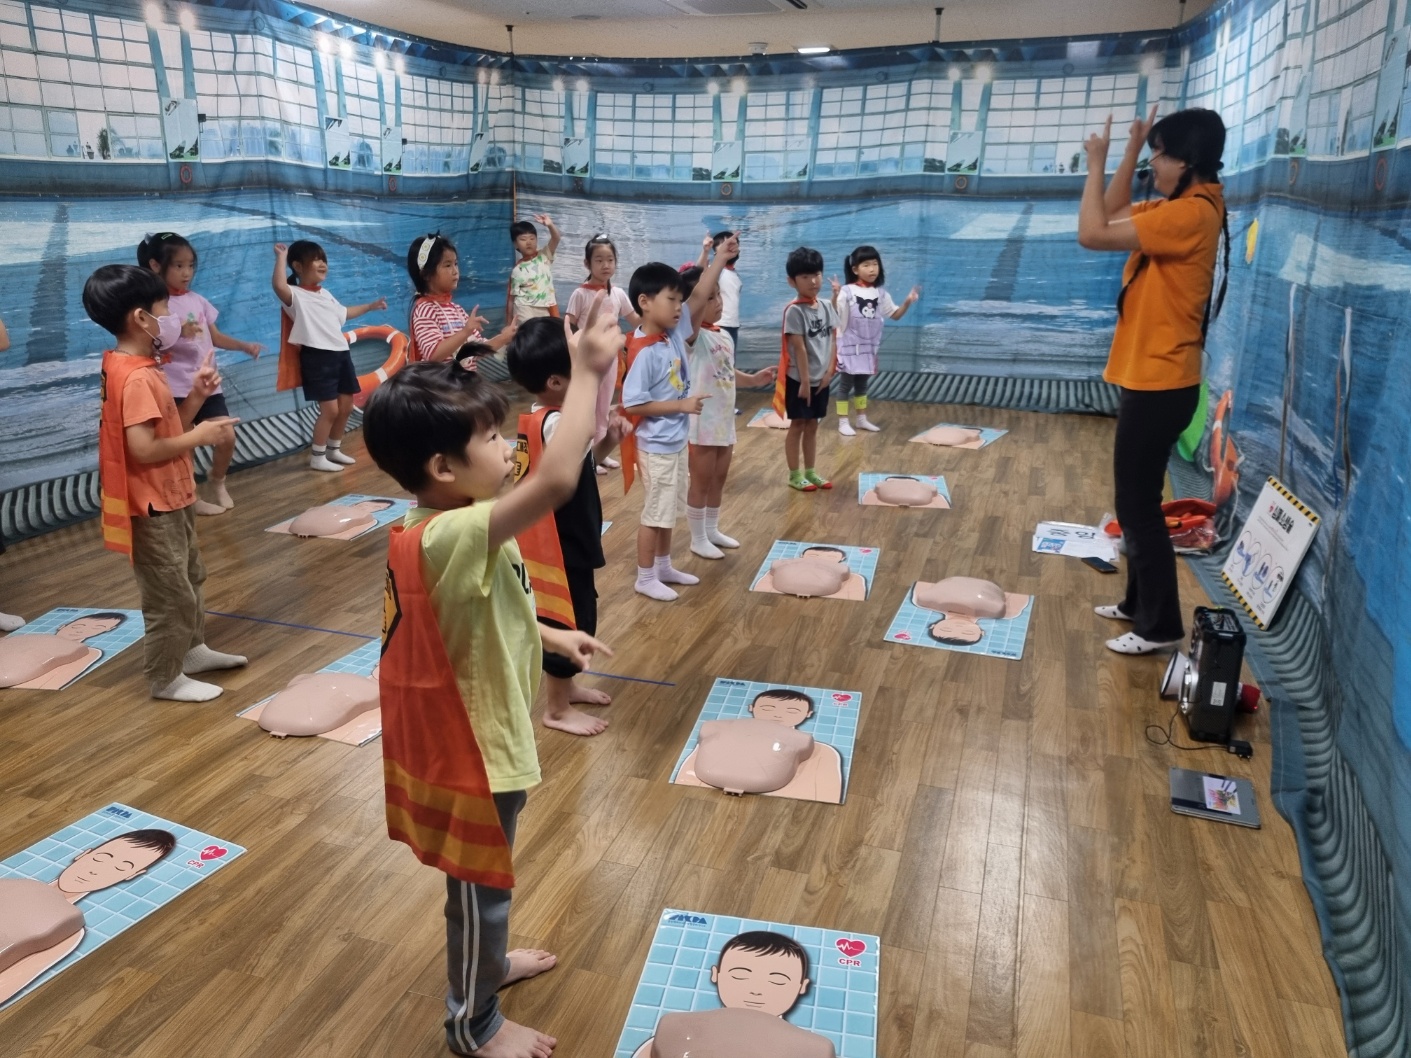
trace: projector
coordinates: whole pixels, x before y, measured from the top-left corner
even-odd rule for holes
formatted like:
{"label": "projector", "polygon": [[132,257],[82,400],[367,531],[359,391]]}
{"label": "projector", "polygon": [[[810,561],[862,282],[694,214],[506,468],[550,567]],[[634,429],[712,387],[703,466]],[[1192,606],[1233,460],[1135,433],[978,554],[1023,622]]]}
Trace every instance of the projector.
{"label": "projector", "polygon": [[1233,611],[1222,608],[1195,607],[1189,657],[1176,652],[1168,665],[1161,687],[1162,697],[1176,697],[1192,740],[1228,744],[1236,711],[1254,712],[1257,707],[1259,692],[1256,687],[1245,687],[1239,680],[1245,644],[1245,635]]}

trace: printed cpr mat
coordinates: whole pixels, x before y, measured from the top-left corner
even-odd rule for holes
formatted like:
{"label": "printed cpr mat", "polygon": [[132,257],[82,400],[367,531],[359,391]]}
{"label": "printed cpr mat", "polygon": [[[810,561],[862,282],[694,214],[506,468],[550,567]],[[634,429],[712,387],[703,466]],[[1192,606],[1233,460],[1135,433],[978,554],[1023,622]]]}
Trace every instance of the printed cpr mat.
{"label": "printed cpr mat", "polygon": [[976,618],[961,614],[950,614],[917,606],[913,601],[916,584],[912,585],[884,637],[889,642],[1016,660],[1022,658],[1033,607],[1032,596],[1006,593],[1006,599],[1014,617]]}
{"label": "printed cpr mat", "polygon": [[[940,423],[911,438],[910,442],[928,444],[934,447],[947,447],[976,450],[986,447],[1005,435],[1009,431],[1002,429],[987,428],[951,423]],[[960,443],[944,443],[937,439],[937,431],[946,429],[966,431],[974,436]]]}
{"label": "printed cpr mat", "polygon": [[[412,500],[357,494],[352,494],[329,501],[328,506],[356,508],[371,517],[371,521],[362,523],[344,531],[319,537],[325,539],[352,540],[402,520],[413,505]],[[291,526],[298,515],[268,528],[264,531],[291,535]]]}
{"label": "printed cpr mat", "polygon": [[890,479],[910,479],[934,487],[938,495],[927,504],[916,505],[918,509],[952,509],[951,497],[944,477],[913,474],[893,474],[865,472],[859,475],[858,488],[858,501],[860,505],[868,506],[899,507],[912,505],[888,503],[878,497],[876,491],[881,483]]}
{"label": "printed cpr mat", "polygon": [[[380,736],[383,725],[379,707],[359,714],[346,723],[321,734],[317,737],[355,746],[364,745]],[[376,678],[381,650],[381,640],[372,639],[342,657],[319,669],[318,673],[331,673]],[[236,714],[245,719],[258,722],[265,708],[274,697],[273,695]]]}
{"label": "printed cpr mat", "polygon": [[[13,688],[56,690],[65,688],[104,664],[144,636],[144,625],[141,610],[58,607],[46,613],[0,639],[0,677],[9,672],[11,680],[27,676],[23,681],[10,684]],[[34,655],[35,644],[22,638],[35,635],[50,637],[51,646]]]}
{"label": "printed cpr mat", "polygon": [[752,582],[751,591],[776,594],[784,594],[774,587],[770,566],[777,560],[807,557],[846,562],[851,573],[838,592],[822,597],[855,601],[862,601],[867,598],[880,554],[878,548],[781,540],[775,540]]}

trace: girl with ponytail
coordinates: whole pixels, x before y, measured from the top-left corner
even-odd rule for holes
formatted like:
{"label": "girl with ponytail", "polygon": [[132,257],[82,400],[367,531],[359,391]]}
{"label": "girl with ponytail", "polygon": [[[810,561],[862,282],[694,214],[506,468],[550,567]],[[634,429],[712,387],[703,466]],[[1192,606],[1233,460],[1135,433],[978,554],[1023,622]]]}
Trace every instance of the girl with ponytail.
{"label": "girl with ponytail", "polygon": [[[1230,250],[1226,209],[1219,177],[1226,136],[1224,123],[1215,111],[1188,108],[1155,122],[1155,107],[1147,119],[1133,122],[1126,150],[1110,182],[1104,185],[1112,121],[1086,141],[1087,178],[1080,207],[1078,241],[1085,249],[1129,252],[1117,301],[1118,318],[1104,378],[1121,388],[1114,451],[1115,506],[1127,549],[1128,587],[1123,602],[1095,608],[1098,616],[1132,623],[1132,631],[1106,643],[1119,654],[1148,654],[1178,646],[1184,634],[1174,552],[1161,508],[1164,478],[1172,447],[1196,411],[1203,371],[1204,344],[1209,324],[1222,307],[1226,283],[1214,284],[1223,233],[1224,273],[1228,273]],[[1132,204],[1131,189],[1142,146],[1150,147],[1149,176],[1161,199]]]}

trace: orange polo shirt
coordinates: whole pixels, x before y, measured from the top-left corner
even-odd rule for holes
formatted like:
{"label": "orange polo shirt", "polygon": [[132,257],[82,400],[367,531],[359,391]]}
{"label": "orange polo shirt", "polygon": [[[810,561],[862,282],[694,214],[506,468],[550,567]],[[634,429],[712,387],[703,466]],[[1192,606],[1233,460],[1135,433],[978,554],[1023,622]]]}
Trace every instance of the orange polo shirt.
{"label": "orange polo shirt", "polygon": [[[1202,321],[1211,294],[1224,214],[1222,187],[1216,183],[1189,188],[1179,199],[1133,204],[1131,217],[1142,250],[1131,255],[1124,270],[1123,286],[1129,283],[1103,378],[1123,388],[1148,391],[1171,390],[1197,385],[1202,381]],[[1137,272],[1142,254],[1148,259],[1144,268]]]}

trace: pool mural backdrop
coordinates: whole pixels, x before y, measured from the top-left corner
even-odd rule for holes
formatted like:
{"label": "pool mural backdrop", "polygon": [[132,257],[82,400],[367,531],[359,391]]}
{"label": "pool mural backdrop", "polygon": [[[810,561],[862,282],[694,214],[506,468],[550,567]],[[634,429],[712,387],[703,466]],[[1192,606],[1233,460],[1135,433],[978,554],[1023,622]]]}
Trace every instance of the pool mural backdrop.
{"label": "pool mural backdrop", "polygon": [[[186,6],[74,0],[61,6],[0,0],[0,51],[7,102],[0,103],[0,212],[10,236],[0,248],[0,310],[15,343],[0,359],[0,399],[25,413],[0,415],[0,491],[94,467],[97,362],[106,340],[80,309],[81,282],[97,264],[127,259],[147,231],[181,230],[202,255],[195,287],[222,309],[222,330],[274,347],[277,311],[268,286],[272,242],[302,236],[323,241],[331,260],[329,287],[346,300],[388,295],[390,311],[362,322],[404,325],[411,294],[402,261],[411,238],[439,228],[462,248],[462,300],[499,323],[511,254],[505,228],[512,215],[547,209],[567,233],[555,270],[562,302],[582,276],[581,243],[603,230],[618,242],[623,283],[636,263],[694,260],[707,230],[742,230],[743,361],[762,364],[774,357],[786,288],[782,258],[800,242],[822,249],[831,275],[857,242],[878,244],[894,289],[922,286],[922,302],[886,332],[884,370],[1088,380],[1099,376],[1114,319],[1120,256],[1088,253],[1075,245],[1082,138],[1112,111],[1117,155],[1129,118],[1146,105],[1214,107],[1231,127],[1225,165],[1233,246],[1227,307],[1209,334],[1211,404],[1230,391],[1230,422],[1244,458],[1242,510],[1272,472],[1324,518],[1296,586],[1319,609],[1330,696],[1321,717],[1341,781],[1307,793],[1297,725],[1276,726],[1276,794],[1300,831],[1307,874],[1362,1055],[1398,1053],[1410,994],[1402,967],[1411,941],[1411,826],[1411,501],[1401,469],[1411,448],[1411,299],[1411,155],[1406,110],[1409,0],[1227,0],[1176,31],[1079,39],[932,44],[829,55],[674,61],[519,59],[393,35],[275,0],[235,0]],[[233,413],[250,419],[299,406],[273,389],[274,362],[221,353]],[[1309,846],[1306,812],[1335,816],[1362,835],[1350,867]],[[1354,930],[1329,925],[1355,904],[1371,917]],[[379,350],[357,346],[361,371],[376,366]],[[1341,870],[1342,896],[1319,889]]]}

